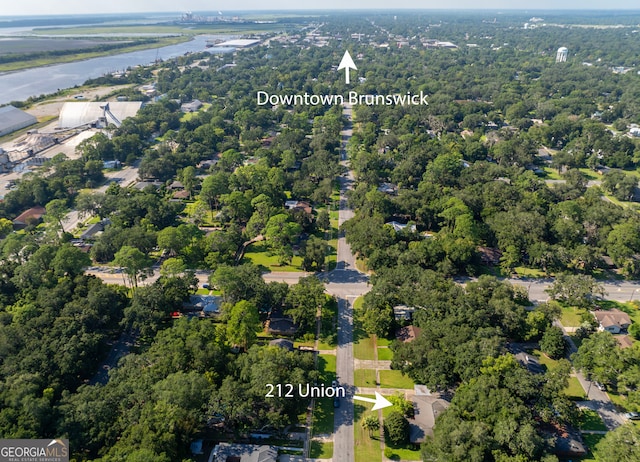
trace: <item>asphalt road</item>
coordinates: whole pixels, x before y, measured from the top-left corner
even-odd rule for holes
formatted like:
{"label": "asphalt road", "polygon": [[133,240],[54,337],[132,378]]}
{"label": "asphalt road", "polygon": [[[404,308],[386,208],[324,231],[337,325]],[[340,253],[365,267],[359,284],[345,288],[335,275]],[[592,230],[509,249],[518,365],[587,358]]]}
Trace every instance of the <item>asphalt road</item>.
{"label": "asphalt road", "polygon": [[[369,290],[368,277],[356,270],[355,258],[341,231],[338,237],[337,262],[336,269],[326,276],[327,290],[338,298],[338,344],[337,348],[336,369],[338,382],[349,390],[349,396],[353,396],[354,386],[353,325],[353,310],[352,303],[356,298]],[[342,400],[342,406],[336,410],[334,417],[334,447],[333,462],[354,462],[354,408],[352,399]],[[339,226],[355,214],[347,205],[346,193],[353,183],[353,177],[350,170],[347,175],[340,177],[340,185]],[[348,168],[348,163],[346,153],[346,145],[353,134],[350,122],[341,133],[342,139],[341,164]],[[343,109],[343,115],[350,121],[352,117],[352,106],[346,105]]]}

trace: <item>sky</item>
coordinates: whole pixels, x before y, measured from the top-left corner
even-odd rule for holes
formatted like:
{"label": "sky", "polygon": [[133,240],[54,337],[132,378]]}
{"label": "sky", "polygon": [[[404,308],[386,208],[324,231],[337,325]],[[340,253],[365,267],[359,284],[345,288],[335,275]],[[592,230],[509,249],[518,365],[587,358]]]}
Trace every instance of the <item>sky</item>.
{"label": "sky", "polygon": [[438,0],[350,0],[346,2],[342,0],[271,0],[224,0],[220,1],[202,0],[108,0],[104,1],[78,0],[2,0],[0,16],[19,15],[81,14],[100,13],[161,12],[170,12],[234,10],[272,10],[295,9],[379,9],[421,8],[428,9],[529,9],[533,10],[558,9],[640,9],[638,0],[514,0],[486,0],[480,3],[476,0],[450,0],[446,2]]}

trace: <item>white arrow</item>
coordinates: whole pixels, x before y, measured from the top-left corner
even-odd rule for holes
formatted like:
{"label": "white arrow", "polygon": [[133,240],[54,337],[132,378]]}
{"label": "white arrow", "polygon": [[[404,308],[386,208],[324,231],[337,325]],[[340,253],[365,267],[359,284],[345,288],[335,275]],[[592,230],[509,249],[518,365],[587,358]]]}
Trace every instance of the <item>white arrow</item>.
{"label": "white arrow", "polygon": [[337,70],[345,69],[345,83],[348,84],[350,83],[350,73],[349,69],[357,70],[357,68],[347,49],[344,54],[340,63]]}
{"label": "white arrow", "polygon": [[373,411],[387,407],[393,404],[377,392],[375,392],[375,399],[370,398],[362,397],[355,395],[353,397],[354,400],[358,400],[373,403],[375,404],[371,410]]}

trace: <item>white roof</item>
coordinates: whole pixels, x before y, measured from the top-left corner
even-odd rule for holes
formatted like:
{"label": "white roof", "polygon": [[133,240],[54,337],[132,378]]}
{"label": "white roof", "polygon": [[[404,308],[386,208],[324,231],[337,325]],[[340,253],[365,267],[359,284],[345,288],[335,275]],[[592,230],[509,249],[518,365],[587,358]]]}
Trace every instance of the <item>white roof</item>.
{"label": "white roof", "polygon": [[37,121],[35,117],[13,106],[9,105],[9,106],[0,107],[0,132],[10,132],[36,123]]}
{"label": "white roof", "polygon": [[[104,117],[104,110],[105,102],[66,102],[61,109],[58,125],[59,128],[72,128],[92,123]],[[135,116],[141,107],[142,102],[108,102],[109,110],[120,122],[127,118]]]}
{"label": "white roof", "polygon": [[239,48],[248,47],[260,43],[260,40],[254,39],[234,39],[236,40],[231,40],[220,43],[215,46],[222,47],[235,47]]}

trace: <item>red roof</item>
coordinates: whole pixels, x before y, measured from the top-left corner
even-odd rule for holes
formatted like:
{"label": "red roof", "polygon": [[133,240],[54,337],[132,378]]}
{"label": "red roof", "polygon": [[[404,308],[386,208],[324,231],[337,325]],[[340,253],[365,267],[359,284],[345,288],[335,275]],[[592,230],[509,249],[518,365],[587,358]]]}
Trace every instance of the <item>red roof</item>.
{"label": "red roof", "polygon": [[28,224],[29,221],[39,221],[46,212],[45,208],[41,206],[35,206],[25,211],[13,220],[13,224]]}

